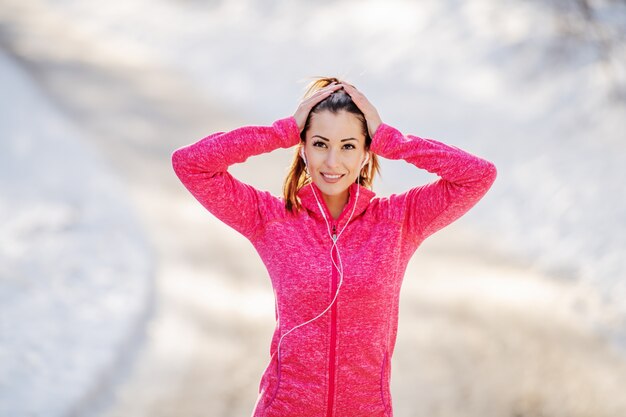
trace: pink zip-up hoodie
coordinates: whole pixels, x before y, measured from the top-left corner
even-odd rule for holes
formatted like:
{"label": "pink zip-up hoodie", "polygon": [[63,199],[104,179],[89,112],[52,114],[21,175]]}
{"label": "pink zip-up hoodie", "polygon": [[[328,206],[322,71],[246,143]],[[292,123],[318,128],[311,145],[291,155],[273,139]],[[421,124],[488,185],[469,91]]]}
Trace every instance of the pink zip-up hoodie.
{"label": "pink zip-up hoodie", "polygon": [[[298,192],[303,208],[295,215],[286,210],[284,200],[240,182],[226,171],[230,165],[246,161],[248,157],[296,145],[300,142],[299,129],[293,116],[276,121],[270,126],[243,127],[226,133],[216,133],[174,152],[172,158],[174,170],[184,185],[206,209],[247,238],[253,244],[267,268],[275,294],[277,323],[271,343],[269,363],[261,379],[253,417],[360,417],[393,416],[390,391],[391,359],[396,341],[400,288],[408,261],[425,238],[460,217],[479,201],[495,180],[496,170],[493,164],[459,149],[436,141],[403,134],[389,125],[381,124],[372,139],[370,150],[383,158],[400,159],[440,176],[436,182],[414,188],[402,194],[379,199],[370,190],[353,183],[349,191],[349,200],[338,220],[332,219],[317,187],[310,183]],[[342,231],[334,248],[331,234]]]}

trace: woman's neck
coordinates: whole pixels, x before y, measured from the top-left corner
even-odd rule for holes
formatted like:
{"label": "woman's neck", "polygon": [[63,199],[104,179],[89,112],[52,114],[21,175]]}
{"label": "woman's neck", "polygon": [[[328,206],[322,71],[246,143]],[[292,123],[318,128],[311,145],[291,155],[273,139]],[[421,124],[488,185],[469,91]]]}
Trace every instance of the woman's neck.
{"label": "woman's neck", "polygon": [[348,190],[347,190],[339,195],[329,195],[321,194],[324,200],[332,218],[336,220],[341,214],[345,206],[348,202],[349,194]]}

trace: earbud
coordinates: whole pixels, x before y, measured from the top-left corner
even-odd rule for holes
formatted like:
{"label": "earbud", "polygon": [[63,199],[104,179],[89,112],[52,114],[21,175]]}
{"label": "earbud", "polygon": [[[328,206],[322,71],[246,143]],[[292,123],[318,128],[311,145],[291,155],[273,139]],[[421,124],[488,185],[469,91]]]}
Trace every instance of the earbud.
{"label": "earbud", "polygon": [[300,155],[302,158],[306,166],[307,164],[308,166],[307,162],[306,155],[305,157],[304,147],[301,147],[300,150]]}

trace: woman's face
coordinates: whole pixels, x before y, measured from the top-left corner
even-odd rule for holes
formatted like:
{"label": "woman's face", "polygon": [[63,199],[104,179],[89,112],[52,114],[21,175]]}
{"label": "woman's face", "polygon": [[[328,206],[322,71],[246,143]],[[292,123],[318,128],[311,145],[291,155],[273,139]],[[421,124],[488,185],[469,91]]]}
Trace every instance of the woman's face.
{"label": "woman's face", "polygon": [[318,113],[312,113],[309,128],[306,133],[304,148],[308,165],[308,170],[312,180],[326,197],[347,197],[347,189],[356,181],[366,154],[362,123],[354,114],[344,111],[333,113],[329,111],[322,111]]}

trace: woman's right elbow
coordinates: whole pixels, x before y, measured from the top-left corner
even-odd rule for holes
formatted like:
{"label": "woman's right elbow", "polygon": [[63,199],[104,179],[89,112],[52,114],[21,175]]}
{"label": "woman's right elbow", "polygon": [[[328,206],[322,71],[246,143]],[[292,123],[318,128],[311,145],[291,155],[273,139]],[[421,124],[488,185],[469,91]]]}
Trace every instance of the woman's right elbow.
{"label": "woman's right elbow", "polygon": [[180,176],[180,174],[186,171],[187,161],[188,160],[185,156],[185,154],[182,148],[179,148],[172,153],[171,158],[171,162],[173,169],[176,174]]}

